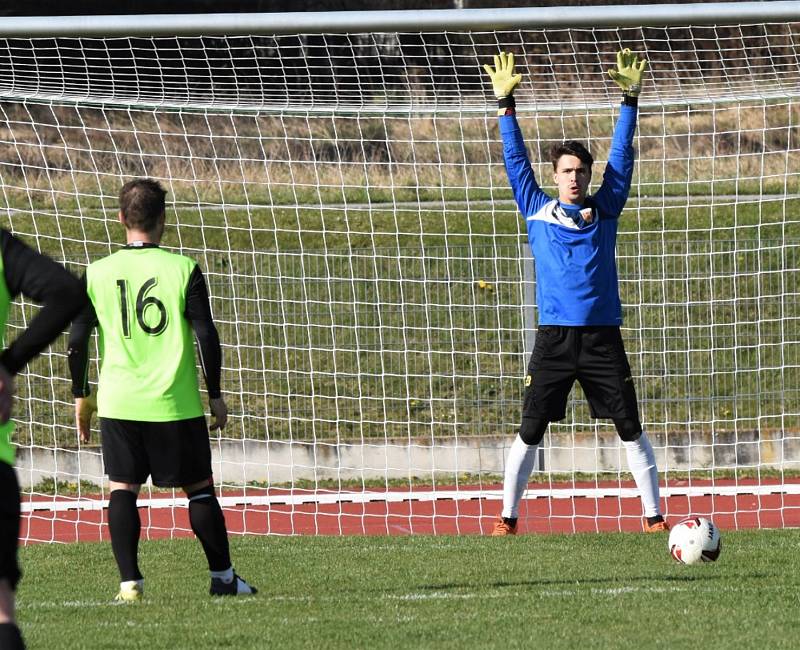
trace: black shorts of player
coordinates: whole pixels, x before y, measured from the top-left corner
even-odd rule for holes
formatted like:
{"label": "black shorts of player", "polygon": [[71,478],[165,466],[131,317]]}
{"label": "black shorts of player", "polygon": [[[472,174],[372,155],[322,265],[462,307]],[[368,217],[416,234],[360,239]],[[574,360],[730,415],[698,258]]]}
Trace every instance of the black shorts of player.
{"label": "black shorts of player", "polygon": [[592,418],[625,419],[639,419],[636,394],[619,327],[615,326],[539,326],[529,365],[523,408],[523,417],[559,421],[565,417],[568,397],[575,380],[579,382],[587,398]]}
{"label": "black shorts of player", "polygon": [[111,481],[141,484],[150,476],[154,485],[161,487],[181,487],[207,479],[212,476],[210,443],[205,417],[167,422],[145,422],[106,418],[100,418],[103,457],[106,473]]}
{"label": "black shorts of player", "polygon": [[15,471],[13,467],[4,462],[0,461],[0,580],[7,579],[13,591],[15,590],[21,576],[17,557],[20,526],[20,496],[19,487]]}

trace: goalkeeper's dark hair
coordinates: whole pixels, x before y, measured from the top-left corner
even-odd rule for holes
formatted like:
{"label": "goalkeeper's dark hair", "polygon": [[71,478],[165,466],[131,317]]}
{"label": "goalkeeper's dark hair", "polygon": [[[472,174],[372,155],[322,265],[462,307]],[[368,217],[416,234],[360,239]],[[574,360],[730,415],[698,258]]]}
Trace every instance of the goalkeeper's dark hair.
{"label": "goalkeeper's dark hair", "polygon": [[583,162],[591,170],[594,160],[590,153],[582,143],[573,140],[569,140],[553,145],[550,150],[550,158],[553,165],[554,171],[557,171],[558,160],[565,155],[575,156]]}
{"label": "goalkeeper's dark hair", "polygon": [[156,229],[165,212],[165,199],[167,192],[158,181],[148,178],[137,178],[124,184],[120,191],[119,198],[119,205],[126,227],[130,229],[146,232],[151,232]]}

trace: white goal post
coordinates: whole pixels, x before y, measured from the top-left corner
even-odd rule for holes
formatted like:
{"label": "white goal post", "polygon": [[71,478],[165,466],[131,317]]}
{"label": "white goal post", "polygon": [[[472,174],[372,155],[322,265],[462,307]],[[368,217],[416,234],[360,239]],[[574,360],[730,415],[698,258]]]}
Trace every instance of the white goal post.
{"label": "white goal post", "polygon": [[[479,532],[498,514],[505,451],[519,426],[523,379],[536,324],[533,270],[525,233],[507,184],[492,92],[481,67],[499,50],[513,51],[524,82],[516,93],[518,116],[538,176],[548,190],[547,147],[565,138],[587,141],[601,175],[620,98],[606,72],[623,46],[651,61],[640,103],[633,188],[620,222],[617,253],[624,318],[623,333],[636,381],[642,419],[656,450],[668,516],[708,514],[723,526],[800,526],[800,5],[792,2],[391,12],[8,18],[0,22],[0,175],[4,226],[77,272],[123,241],[116,218],[118,188],[133,176],[157,177],[169,191],[167,247],[196,258],[206,274],[223,346],[223,390],[232,414],[227,429],[212,439],[216,483],[234,533],[308,533]],[[77,445],[63,338],[19,377],[15,416],[26,542],[100,538],[107,494],[98,444]],[[613,426],[592,419],[577,387],[563,423],[551,424],[520,515],[526,530],[626,530],[638,527],[641,513]],[[141,503],[151,506],[147,535],[189,533],[180,515],[181,495],[150,490]],[[8,335],[25,326],[34,306],[19,302]]]}

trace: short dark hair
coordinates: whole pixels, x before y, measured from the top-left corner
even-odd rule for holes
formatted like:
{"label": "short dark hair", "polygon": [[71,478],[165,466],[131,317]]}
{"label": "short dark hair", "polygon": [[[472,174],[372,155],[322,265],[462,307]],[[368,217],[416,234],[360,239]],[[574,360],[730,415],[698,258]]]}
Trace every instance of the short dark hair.
{"label": "short dark hair", "polygon": [[573,140],[569,140],[553,145],[550,150],[550,159],[556,172],[559,159],[565,155],[570,155],[579,158],[583,163],[587,165],[590,171],[594,161],[592,156],[583,144]]}
{"label": "short dark hair", "polygon": [[137,178],[124,184],[120,191],[119,198],[119,205],[126,227],[130,229],[146,232],[151,232],[156,229],[165,211],[165,199],[167,192],[158,181],[148,178]]}

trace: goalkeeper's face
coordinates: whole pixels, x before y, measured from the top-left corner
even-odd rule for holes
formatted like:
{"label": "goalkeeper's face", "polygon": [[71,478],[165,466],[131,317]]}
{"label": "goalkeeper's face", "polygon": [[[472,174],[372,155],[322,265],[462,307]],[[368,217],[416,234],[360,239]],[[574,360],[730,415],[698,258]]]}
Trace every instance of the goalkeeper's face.
{"label": "goalkeeper's face", "polygon": [[582,206],[586,197],[591,179],[591,168],[577,157],[570,155],[563,155],[558,160],[554,174],[554,181],[558,189],[558,196],[560,201],[566,204]]}

